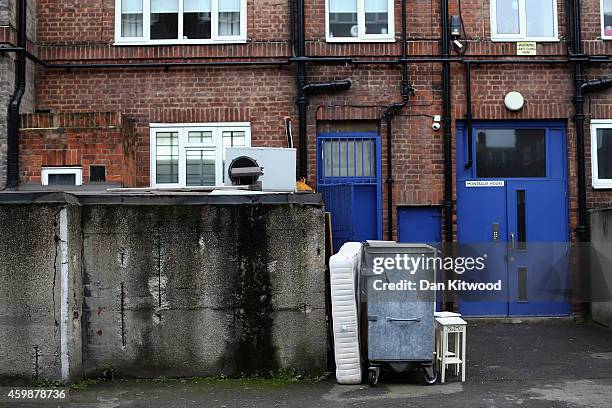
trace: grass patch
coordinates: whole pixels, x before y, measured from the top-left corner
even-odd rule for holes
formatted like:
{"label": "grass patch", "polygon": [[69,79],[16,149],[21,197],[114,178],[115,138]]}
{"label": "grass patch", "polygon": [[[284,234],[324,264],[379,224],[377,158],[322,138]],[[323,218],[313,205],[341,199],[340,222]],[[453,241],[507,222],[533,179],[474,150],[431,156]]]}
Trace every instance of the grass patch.
{"label": "grass patch", "polygon": [[318,376],[306,376],[290,370],[278,370],[280,371],[271,372],[266,375],[251,375],[243,374],[239,376],[223,376],[225,375],[206,377],[171,378],[163,377],[159,377],[152,379],[140,379],[136,382],[149,383],[174,384],[189,384],[208,385],[212,386],[216,385],[230,388],[234,387],[251,388],[261,388],[283,386],[295,384],[315,384],[324,381],[328,378],[329,374]]}

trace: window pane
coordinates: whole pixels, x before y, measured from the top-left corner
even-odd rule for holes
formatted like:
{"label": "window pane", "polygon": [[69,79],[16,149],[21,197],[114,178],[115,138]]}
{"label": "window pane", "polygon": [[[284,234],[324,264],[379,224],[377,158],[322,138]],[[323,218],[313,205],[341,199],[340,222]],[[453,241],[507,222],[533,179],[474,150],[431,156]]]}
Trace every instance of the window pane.
{"label": "window pane", "polygon": [[143,37],[143,0],[123,0],[121,4],[122,9],[121,12],[121,37]]}
{"label": "window pane", "polygon": [[223,153],[223,157],[225,157],[225,147],[240,147],[245,146],[245,131],[225,131],[222,133]]}
{"label": "window pane", "polygon": [[612,0],[604,0],[603,12],[604,26],[604,35],[607,36],[612,36]]}
{"label": "window pane", "polygon": [[357,37],[358,35],[357,0],[329,0],[329,29],[330,37]]}
{"label": "window pane", "polygon": [[48,185],[72,185],[72,186],[76,185],[76,175],[74,174],[48,174]]}
{"label": "window pane", "polygon": [[597,152],[598,174],[598,179],[612,179],[612,129],[597,129]]}
{"label": "window pane", "polygon": [[197,151],[186,151],[186,186],[215,186],[215,150],[199,150]]}
{"label": "window pane", "polygon": [[178,183],[178,161],[179,157],[178,140],[178,132],[160,132],[156,134],[156,180],[158,184],[174,183]]}
{"label": "window pane", "polygon": [[185,39],[211,39],[211,0],[185,0],[184,5],[184,26],[183,30]]}
{"label": "window pane", "polygon": [[389,22],[388,13],[388,0],[365,0],[365,20],[366,34],[388,34],[389,30],[388,29]]}
{"label": "window pane", "polygon": [[477,177],[482,178],[546,178],[546,131],[542,129],[479,129],[476,131],[477,137]]}
{"label": "window pane", "polygon": [[519,9],[519,0],[497,0],[496,5],[496,14],[497,34],[520,34]]}
{"label": "window pane", "polygon": [[188,134],[188,143],[193,144],[200,144],[213,145],[212,131],[190,131]]}
{"label": "window pane", "polygon": [[151,39],[178,39],[178,8],[179,10],[178,0],[151,0],[151,28],[150,35]]}
{"label": "window pane", "polygon": [[240,36],[240,6],[241,0],[219,0],[219,25],[218,32],[219,36]]}
{"label": "window pane", "polygon": [[553,37],[555,33],[554,18],[556,11],[553,0],[526,0],[527,35],[529,37]]}
{"label": "window pane", "polygon": [[323,142],[323,154],[324,166],[323,164],[324,177],[375,177],[376,173],[374,163],[374,142],[370,139],[342,139],[338,140],[327,140]]}

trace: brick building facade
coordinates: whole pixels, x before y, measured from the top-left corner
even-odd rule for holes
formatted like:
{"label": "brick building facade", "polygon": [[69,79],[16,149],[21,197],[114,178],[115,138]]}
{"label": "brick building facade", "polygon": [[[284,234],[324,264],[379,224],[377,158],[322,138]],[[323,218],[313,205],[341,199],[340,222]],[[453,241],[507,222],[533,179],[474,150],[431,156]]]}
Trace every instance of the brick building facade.
{"label": "brick building facade", "polygon": [[[49,64],[70,64],[75,66],[36,67],[33,106],[45,115],[105,112],[117,112],[135,122],[135,170],[133,179],[116,180],[126,186],[152,186],[151,139],[153,124],[201,125],[199,131],[218,131],[214,124],[229,123],[249,127],[251,146],[287,147],[286,118],[291,118],[296,135],[298,126],[296,69],[291,40],[295,35],[291,14],[292,1],[259,0],[184,2],[162,1],[126,2],[121,13],[122,1],[106,0],[91,2],[39,0],[36,5],[36,37],[31,37],[37,57]],[[390,184],[393,189],[392,237],[398,238],[399,209],[424,206],[439,209],[444,203],[444,131],[431,129],[436,116],[443,115],[443,90],[441,62],[441,0],[407,0],[408,79],[415,91],[407,106],[393,117],[392,150],[393,184],[385,183],[387,168],[385,110],[389,105],[400,101],[401,68],[397,61],[401,53],[401,1],[391,1],[393,21],[371,37],[364,35],[370,17],[380,18],[385,1],[306,0],[304,10],[305,32],[305,55],[314,59],[305,64],[307,81],[351,80],[351,89],[308,96],[307,123],[307,182],[315,187],[320,178],[317,148],[318,135],[367,129],[379,134],[380,196],[386,197]],[[547,0],[556,10],[532,9],[524,1],[480,0],[449,1],[449,14],[462,20],[459,38],[463,48],[451,47],[451,66],[453,201],[457,202],[457,141],[464,138],[458,131],[466,116],[466,61],[471,61],[472,116],[475,123],[536,123],[542,121],[559,123],[566,133],[565,163],[569,200],[567,215],[571,236],[577,225],[577,162],[574,116],[574,61],[568,61],[569,36],[565,5],[573,2]],[[612,11],[611,0],[582,0],[582,42],[585,55],[611,57],[612,35],[604,14]],[[592,188],[590,120],[612,120],[612,90],[603,90],[587,95],[585,136],[587,201],[589,209],[612,204],[611,190]],[[41,175],[28,159],[28,151],[38,148],[31,128],[23,131],[21,181],[38,183]],[[337,37],[346,27],[334,20],[349,8],[371,13],[367,19],[360,16],[346,39]],[[583,59],[588,80],[607,76],[611,64]],[[517,111],[506,109],[504,97],[513,90],[522,93],[525,107]],[[198,12],[200,36],[211,39],[189,40],[189,12]],[[387,237],[388,206],[378,204],[380,238]],[[517,56],[517,41],[535,41],[536,55]],[[40,166],[71,166],[77,162],[47,162],[41,154]],[[497,33],[515,33],[502,38],[491,31],[495,10]],[[528,34],[537,24],[551,33]],[[167,21],[180,13],[184,20],[177,26]],[[102,149],[92,162],[108,159]],[[512,59],[532,60],[532,64],[510,63]],[[461,215],[454,212],[454,234],[457,238],[457,220]],[[484,60],[508,59],[509,63],[488,63]],[[92,64],[143,64],[130,67]],[[220,24],[211,30],[207,18]],[[518,17],[502,21],[510,13]],[[260,63],[256,65],[237,65],[244,62]],[[4,29],[12,36],[13,26]],[[556,60],[547,65],[537,61]],[[177,40],[180,29],[184,40]]]}

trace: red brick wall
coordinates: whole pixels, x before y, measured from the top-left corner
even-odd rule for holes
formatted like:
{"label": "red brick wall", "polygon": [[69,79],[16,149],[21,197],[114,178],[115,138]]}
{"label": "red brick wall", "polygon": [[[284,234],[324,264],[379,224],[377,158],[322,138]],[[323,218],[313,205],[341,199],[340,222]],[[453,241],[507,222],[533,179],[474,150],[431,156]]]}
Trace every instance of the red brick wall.
{"label": "red brick wall", "polygon": [[[223,68],[80,70],[39,70],[37,85],[37,108],[63,112],[118,111],[136,120],[137,186],[149,186],[149,124],[157,122],[251,121],[253,145],[285,145],[283,117],[292,116],[297,141],[297,117],[295,109],[295,67]],[[248,43],[232,45],[112,47],[114,36],[114,0],[101,0],[89,2],[41,0],[39,4],[39,53],[44,59],[78,63],[82,60],[101,61],[173,61],[230,58],[240,60],[259,58],[284,59],[290,57],[288,1],[248,0]],[[482,65],[474,67],[472,80],[474,119],[560,119],[568,122],[568,154],[572,223],[575,227],[576,193],[575,133],[572,121],[573,67],[569,64],[563,66],[533,65]],[[410,64],[410,78],[417,90],[409,105],[393,122],[394,195],[396,205],[441,204],[443,196],[443,132],[431,130],[432,115],[442,114],[440,64]],[[317,120],[368,119],[380,120],[385,106],[399,100],[400,67],[377,66],[317,66],[308,68],[308,80],[352,79],[351,91],[311,97],[308,117],[310,182],[315,181],[315,139]],[[331,44],[325,42],[325,19],[324,0],[306,0],[307,53],[312,56],[397,57],[400,52],[400,43]],[[489,0],[462,0],[462,14],[470,44],[468,55],[490,58],[516,54],[516,44],[490,41]],[[439,53],[439,0],[408,0],[409,51],[411,55],[435,55]],[[612,55],[612,41],[600,41],[599,0],[583,0],[585,50],[590,53]],[[463,119],[465,112],[464,65],[452,64],[453,120]],[[560,42],[538,44],[538,55],[565,56],[566,51],[563,0],[558,0]],[[612,118],[612,92],[608,91],[591,97],[586,109],[592,118]],[[594,191],[590,186],[590,164],[587,160],[589,206],[612,206],[612,193],[606,190]],[[511,90],[521,91],[526,99],[525,109],[517,113],[506,111],[502,98]],[[588,66],[589,79],[605,75],[609,69]],[[397,39],[400,32],[400,1],[396,1],[395,21]],[[458,2],[451,1],[451,14],[458,14]],[[385,141],[383,136],[383,171],[386,170]],[[386,127],[381,122],[382,135]]]}
{"label": "red brick wall", "polygon": [[83,183],[88,184],[90,165],[101,165],[106,167],[106,183],[119,183],[126,187],[136,186],[136,167],[135,134],[132,122],[119,114],[107,113],[92,113],[90,114],[32,114],[22,115],[22,128],[20,132],[20,170],[22,183],[41,183],[41,167],[81,166],[83,170]]}

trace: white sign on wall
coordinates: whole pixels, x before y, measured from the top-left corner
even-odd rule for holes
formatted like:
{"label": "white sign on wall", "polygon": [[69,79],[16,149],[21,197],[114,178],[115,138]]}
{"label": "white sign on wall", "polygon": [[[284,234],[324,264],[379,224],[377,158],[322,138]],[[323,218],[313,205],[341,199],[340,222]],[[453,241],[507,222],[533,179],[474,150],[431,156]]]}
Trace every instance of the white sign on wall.
{"label": "white sign on wall", "polygon": [[485,187],[504,187],[505,185],[505,181],[501,180],[479,180],[477,181],[466,181],[466,187],[470,188]]}

